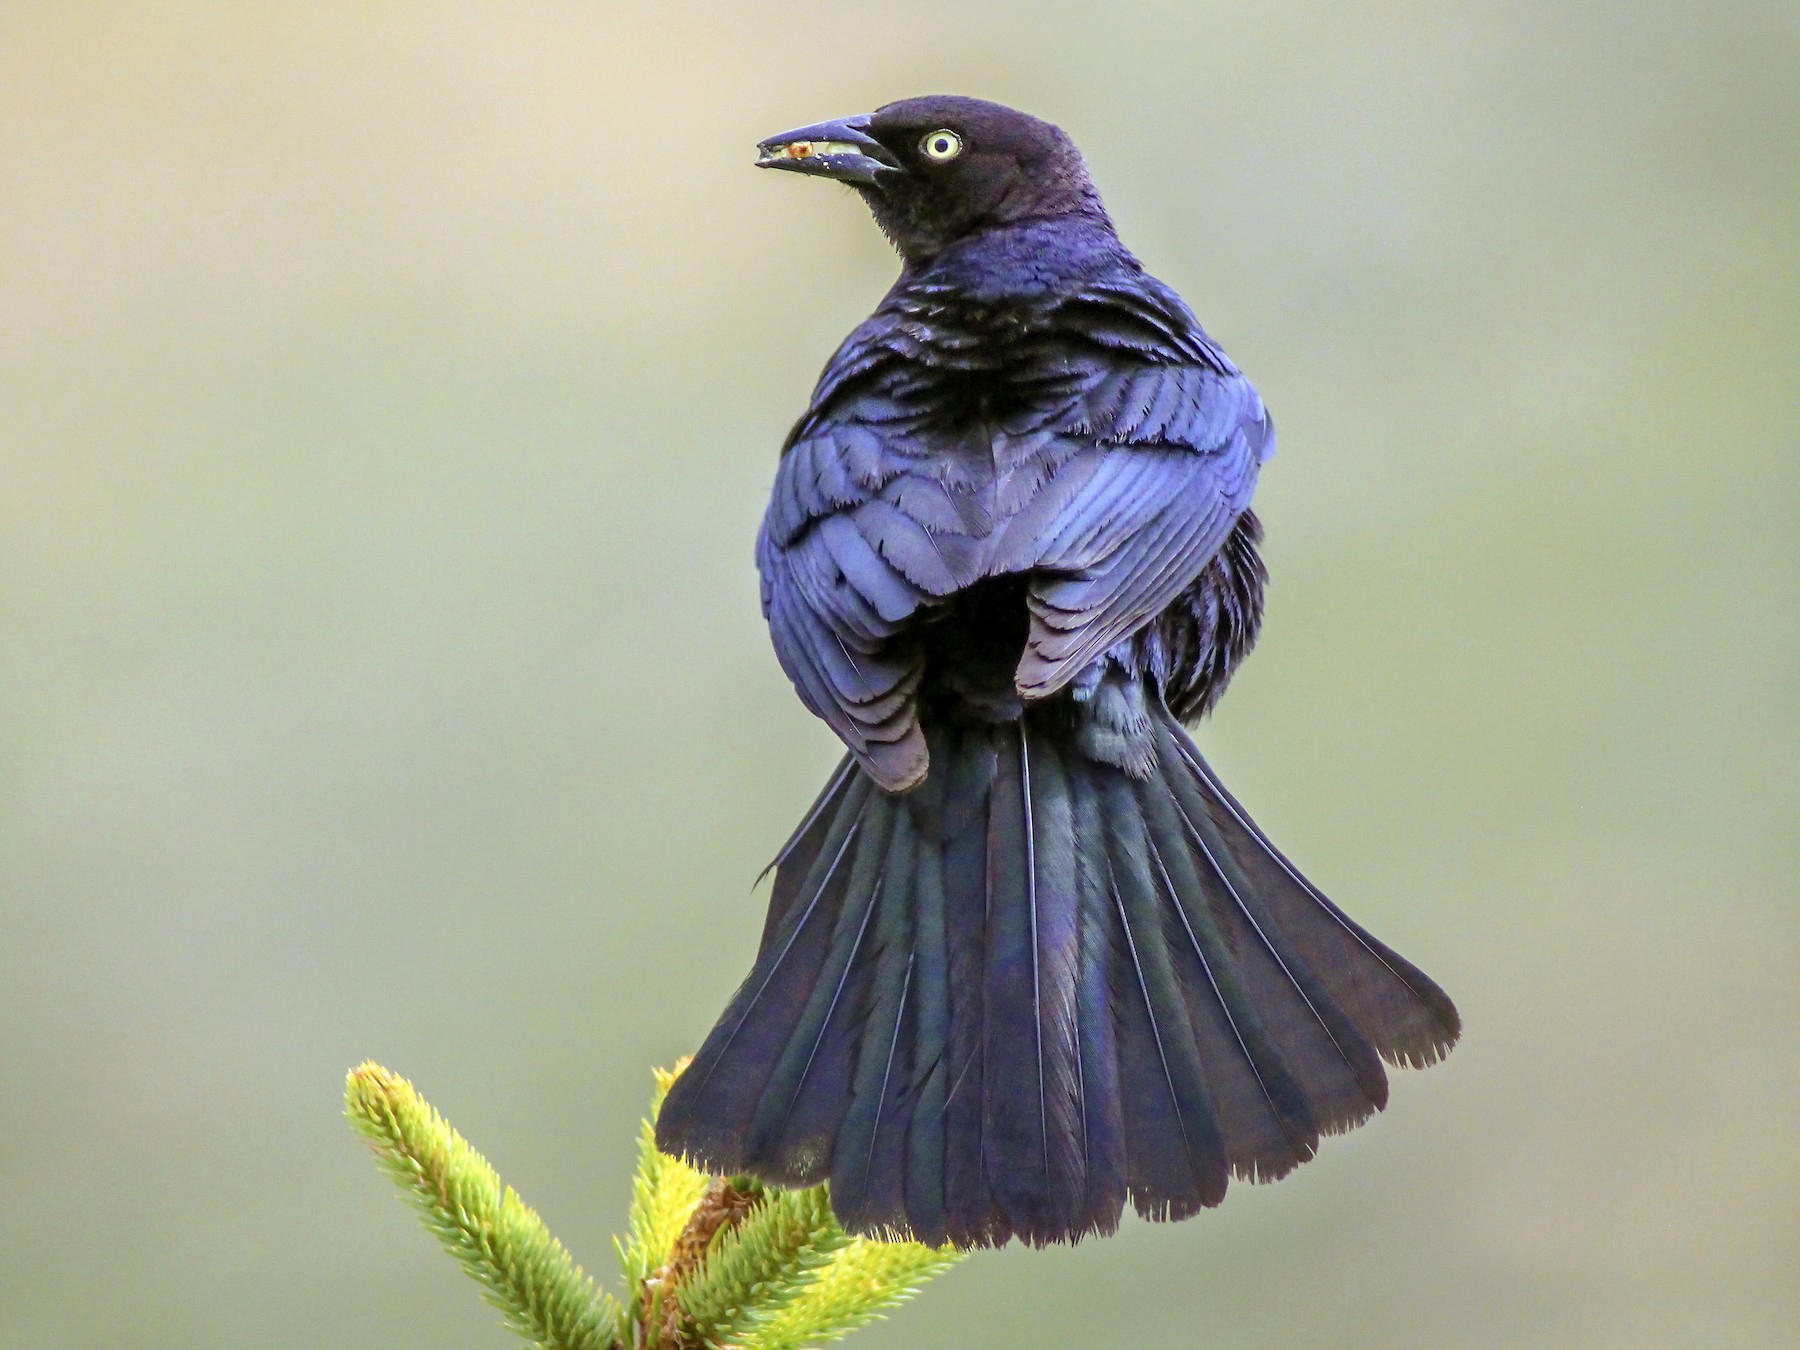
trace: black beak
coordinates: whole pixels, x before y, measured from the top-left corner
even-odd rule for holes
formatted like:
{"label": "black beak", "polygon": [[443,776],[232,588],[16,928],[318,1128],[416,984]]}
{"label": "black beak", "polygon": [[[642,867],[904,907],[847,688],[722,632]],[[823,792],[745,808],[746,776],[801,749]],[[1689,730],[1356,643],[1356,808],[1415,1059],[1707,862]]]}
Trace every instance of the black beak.
{"label": "black beak", "polygon": [[757,167],[784,169],[861,185],[876,185],[888,174],[899,172],[899,166],[890,152],[866,131],[870,118],[862,115],[800,128],[760,142]]}

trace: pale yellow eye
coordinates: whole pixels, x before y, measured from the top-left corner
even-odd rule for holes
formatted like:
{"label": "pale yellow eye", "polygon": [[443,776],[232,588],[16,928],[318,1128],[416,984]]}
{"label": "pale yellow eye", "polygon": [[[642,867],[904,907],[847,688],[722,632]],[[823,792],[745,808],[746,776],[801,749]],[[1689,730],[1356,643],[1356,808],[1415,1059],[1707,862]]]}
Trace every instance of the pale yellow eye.
{"label": "pale yellow eye", "polygon": [[929,159],[941,162],[954,159],[961,153],[963,146],[962,139],[954,131],[947,129],[940,129],[927,134],[920,142],[920,150]]}

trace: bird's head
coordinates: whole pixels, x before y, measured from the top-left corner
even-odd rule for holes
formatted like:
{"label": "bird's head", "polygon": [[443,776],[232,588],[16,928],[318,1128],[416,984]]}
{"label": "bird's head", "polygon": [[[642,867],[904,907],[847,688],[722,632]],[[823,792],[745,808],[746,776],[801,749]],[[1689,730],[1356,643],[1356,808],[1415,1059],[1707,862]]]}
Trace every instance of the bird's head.
{"label": "bird's head", "polygon": [[757,165],[831,178],[855,187],[868,202],[880,226],[909,261],[929,258],[950,242],[988,228],[1024,220],[1082,214],[1105,216],[1080,154],[1068,136],[1053,125],[1001,105],[967,97],[929,96],[889,104],[872,113],[807,126],[762,141]]}

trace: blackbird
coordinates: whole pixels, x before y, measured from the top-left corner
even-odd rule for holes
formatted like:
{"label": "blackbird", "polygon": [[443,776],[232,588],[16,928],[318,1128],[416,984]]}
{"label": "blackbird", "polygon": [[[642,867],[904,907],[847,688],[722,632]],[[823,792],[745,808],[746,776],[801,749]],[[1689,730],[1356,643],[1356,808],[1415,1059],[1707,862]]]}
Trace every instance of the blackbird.
{"label": "blackbird", "polygon": [[657,1144],[710,1169],[797,1187],[824,1182],[846,1229],[964,1245],[1061,1242],[1115,1229],[1127,1198],[1148,1218],[1180,1219],[1221,1201],[1229,1178],[1277,1179],[1386,1104],[1388,1064],[1433,1064],[1458,1038],[1459,1014],[1437,984],[1358,925],[1300,874],[1224,787],[1183,728],[1211,708],[1258,635],[1266,576],[1250,496],[1275,439],[1262,399],[1179,298],[1123,247],[1075,146],[1057,126],[987,101],[934,95],[764,140],[758,165],[833,179],[860,193],[903,261],[898,281],[831,359],[783,448],[756,553],[775,652],[801,698],[849,751],[776,860],[772,897],[754,967],[659,1112]]}

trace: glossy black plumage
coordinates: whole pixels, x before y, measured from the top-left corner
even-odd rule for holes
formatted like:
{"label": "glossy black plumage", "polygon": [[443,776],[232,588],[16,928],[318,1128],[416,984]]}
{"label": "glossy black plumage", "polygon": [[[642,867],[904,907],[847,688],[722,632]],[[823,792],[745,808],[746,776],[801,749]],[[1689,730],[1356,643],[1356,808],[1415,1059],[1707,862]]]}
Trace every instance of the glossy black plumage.
{"label": "glossy black plumage", "polygon": [[965,1243],[1065,1241],[1115,1226],[1126,1198],[1152,1217],[1182,1217],[1221,1200],[1229,1177],[1277,1178],[1312,1155],[1320,1134],[1354,1126],[1387,1100],[1382,1062],[1429,1064],[1456,1040],[1457,1013],[1437,986],[1346,918],[1277,853],[1211,773],[1180,724],[1210,708],[1256,637],[1264,578],[1250,496],[1274,437],[1260,398],[1180,301],[1120,245],[1072,144],[1050,125],[976,100],[929,98],[765,142],[765,162],[854,183],[905,259],[900,280],[833,358],[784,449],[756,554],[775,650],[805,703],[836,730],[851,752],[782,853],[757,964],[661,1111],[658,1141],[713,1168],[801,1186],[827,1179],[846,1226]]}

